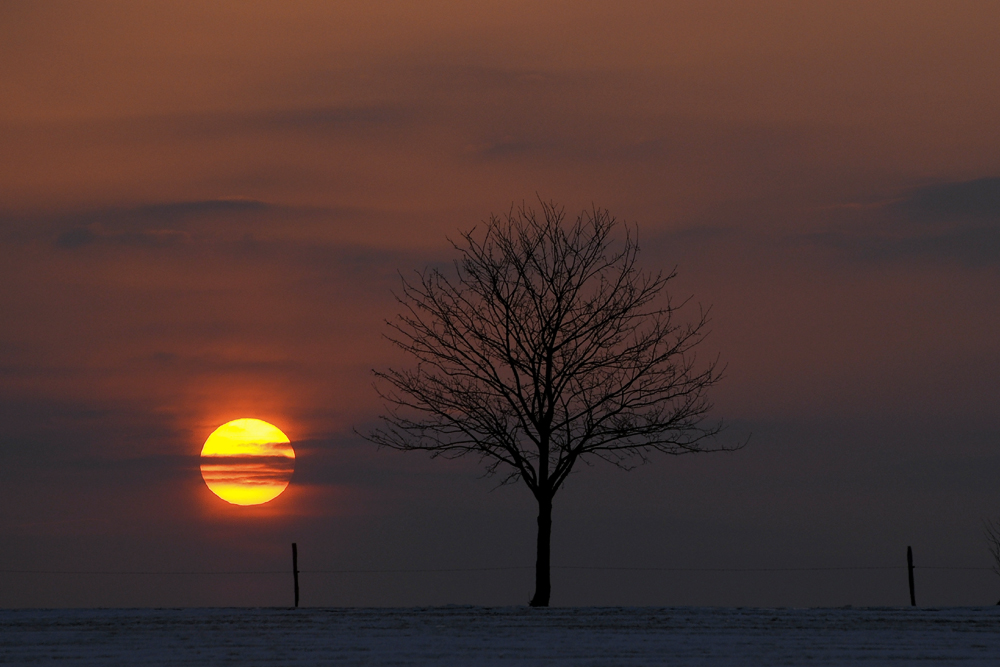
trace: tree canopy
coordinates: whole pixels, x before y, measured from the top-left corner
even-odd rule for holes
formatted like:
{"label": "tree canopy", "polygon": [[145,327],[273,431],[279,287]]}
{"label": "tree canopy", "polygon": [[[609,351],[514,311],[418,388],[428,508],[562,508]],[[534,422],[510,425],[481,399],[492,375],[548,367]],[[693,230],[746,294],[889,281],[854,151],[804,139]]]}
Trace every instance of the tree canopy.
{"label": "tree canopy", "polygon": [[548,546],[552,499],[579,461],[603,460],[627,469],[657,452],[673,455],[727,448],[709,443],[721,428],[721,422],[705,422],[711,406],[706,391],[722,377],[717,358],[700,362],[694,350],[707,334],[708,311],[700,308],[690,322],[679,321],[679,311],[687,302],[675,303],[664,290],[676,271],[648,273],[638,267],[637,229],[619,223],[607,210],[594,207],[567,224],[563,207],[543,202],[539,212],[524,205],[462,234],[452,245],[459,255],[450,272],[430,267],[402,280],[399,317],[389,322],[391,341],[417,362],[411,369],[376,371],[376,388],[387,407],[380,426],[367,435],[376,444],[402,450],[425,450],[436,456],[478,455],[490,473],[501,474],[501,483],[524,482],[539,502],[539,570],[544,564],[544,582],[537,582],[532,604],[548,604]]}

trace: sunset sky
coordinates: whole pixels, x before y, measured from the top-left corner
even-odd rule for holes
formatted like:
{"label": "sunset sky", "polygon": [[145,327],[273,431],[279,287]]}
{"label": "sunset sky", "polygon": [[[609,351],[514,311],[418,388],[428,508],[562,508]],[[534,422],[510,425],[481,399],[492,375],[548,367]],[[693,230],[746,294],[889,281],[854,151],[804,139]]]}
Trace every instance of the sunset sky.
{"label": "sunset sky", "polygon": [[[287,571],[294,541],[302,570],[414,570],[532,566],[536,509],[524,485],[498,489],[475,460],[432,461],[422,454],[379,450],[355,435],[372,427],[380,411],[371,370],[408,364],[383,337],[400,274],[455,258],[448,239],[516,203],[555,200],[574,213],[595,204],[638,227],[643,267],[677,271],[670,293],[712,306],[712,332],[704,353],[719,354],[728,371],[712,396],[734,442],[753,434],[739,453],[662,458],[628,473],[606,466],[581,467],[555,499],[552,564],[646,568],[899,566],[911,544],[918,566],[989,567],[981,520],[1000,515],[1000,7],[985,1],[424,2],[2,2],[0,8],[0,607],[290,605],[291,575],[113,575],[52,572]],[[556,570],[552,605],[901,605],[909,603],[904,570],[718,573]],[[534,573],[528,570],[302,574],[303,605],[526,604]],[[199,456],[208,434],[227,421],[247,417],[266,420],[288,435],[295,452],[295,476],[282,496],[257,508],[226,505],[202,481]],[[938,605],[994,604],[1000,596],[1000,578],[986,570],[917,570],[917,602]]]}

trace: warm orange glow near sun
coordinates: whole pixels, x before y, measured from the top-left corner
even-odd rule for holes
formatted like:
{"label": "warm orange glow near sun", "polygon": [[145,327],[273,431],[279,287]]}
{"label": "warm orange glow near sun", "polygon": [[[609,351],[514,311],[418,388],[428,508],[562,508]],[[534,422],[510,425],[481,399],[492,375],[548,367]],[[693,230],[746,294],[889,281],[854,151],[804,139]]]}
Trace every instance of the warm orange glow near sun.
{"label": "warm orange glow near sun", "polygon": [[288,485],[294,469],[295,454],[288,437],[277,427],[258,419],[237,419],[220,426],[207,438],[202,451],[201,471],[205,482],[211,491],[227,502],[238,505],[258,505],[272,500],[282,493]]}

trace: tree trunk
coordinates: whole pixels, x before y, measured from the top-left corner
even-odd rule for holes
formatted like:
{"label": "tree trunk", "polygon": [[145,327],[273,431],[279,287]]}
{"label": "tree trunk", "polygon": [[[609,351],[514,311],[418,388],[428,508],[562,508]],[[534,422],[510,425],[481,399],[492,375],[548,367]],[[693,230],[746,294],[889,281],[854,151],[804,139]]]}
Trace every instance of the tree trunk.
{"label": "tree trunk", "polygon": [[551,587],[550,578],[550,546],[552,502],[552,498],[541,498],[539,502],[537,549],[535,573],[536,577],[535,593],[529,604],[533,607],[548,607]]}

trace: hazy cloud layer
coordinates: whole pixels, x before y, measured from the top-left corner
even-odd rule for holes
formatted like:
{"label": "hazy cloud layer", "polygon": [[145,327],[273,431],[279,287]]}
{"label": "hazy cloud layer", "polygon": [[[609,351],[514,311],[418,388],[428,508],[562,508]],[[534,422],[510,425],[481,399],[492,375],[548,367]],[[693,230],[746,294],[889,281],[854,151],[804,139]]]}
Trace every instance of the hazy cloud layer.
{"label": "hazy cloud layer", "polygon": [[906,194],[902,200],[891,205],[903,218],[918,221],[945,223],[989,221],[994,222],[1000,220],[1000,179],[994,176],[967,181],[935,184],[918,188]]}
{"label": "hazy cloud layer", "polygon": [[912,260],[955,262],[968,267],[992,266],[1000,262],[1000,178],[989,178],[937,184],[912,189],[887,202],[847,208],[838,229],[810,234],[805,239],[837,250],[855,258],[870,261],[889,261]]}

